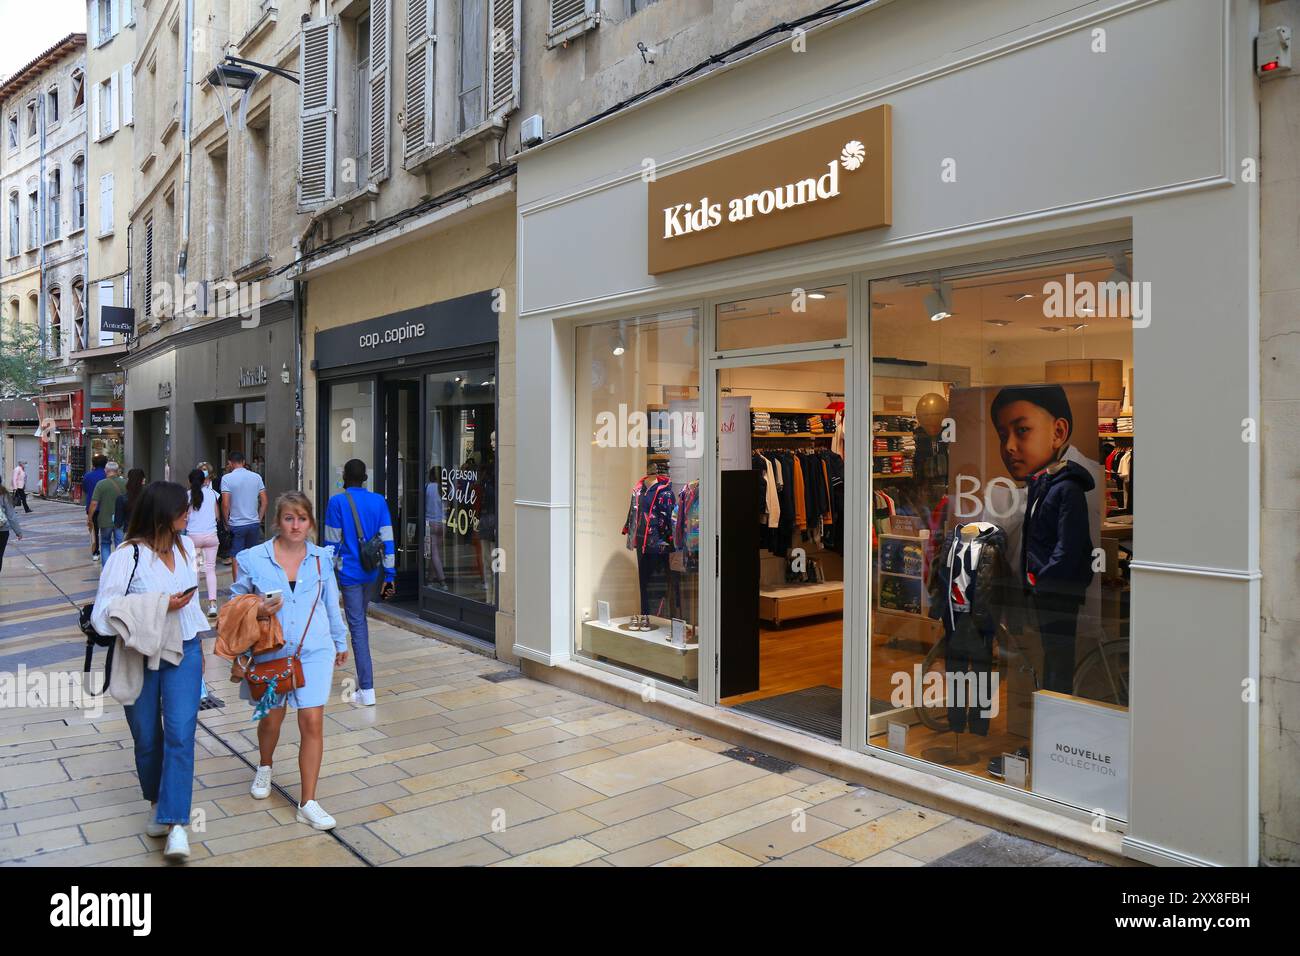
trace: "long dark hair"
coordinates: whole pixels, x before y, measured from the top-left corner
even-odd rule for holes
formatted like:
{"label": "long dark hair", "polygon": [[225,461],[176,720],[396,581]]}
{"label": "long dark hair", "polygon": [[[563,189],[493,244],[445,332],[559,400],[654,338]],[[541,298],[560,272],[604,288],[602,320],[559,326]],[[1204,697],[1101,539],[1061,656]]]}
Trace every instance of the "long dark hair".
{"label": "long dark hair", "polygon": [[[127,531],[126,540],[143,543],[157,551],[162,550],[169,551],[176,546],[178,535],[171,527],[176,520],[187,512],[189,501],[186,489],[177,483],[166,481],[155,481],[147,485],[131,514]],[[161,549],[155,546],[161,543],[166,546]]]}
{"label": "long dark hair", "polygon": [[195,468],[189,473],[188,478],[190,489],[189,495],[191,507],[191,510],[197,511],[201,509],[203,502],[203,490],[205,479],[205,474],[201,469]]}
{"label": "long dark hair", "polygon": [[126,505],[128,513],[134,508],[139,499],[145,484],[146,475],[143,469],[133,468],[128,471],[126,486],[126,494],[127,500]]}

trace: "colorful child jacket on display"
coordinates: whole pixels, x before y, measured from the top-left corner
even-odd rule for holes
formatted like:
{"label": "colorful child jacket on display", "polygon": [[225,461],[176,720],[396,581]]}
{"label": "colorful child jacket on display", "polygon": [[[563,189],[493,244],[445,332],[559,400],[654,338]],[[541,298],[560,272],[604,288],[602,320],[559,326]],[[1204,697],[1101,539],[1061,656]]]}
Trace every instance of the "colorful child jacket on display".
{"label": "colorful child jacket on display", "polygon": [[638,481],[632,489],[629,510],[622,531],[627,537],[626,548],[645,554],[666,554],[673,551],[673,519],[675,502],[672,483],[667,476],[648,476]]}
{"label": "colorful child jacket on display", "polygon": [[1058,461],[1031,476],[1026,484],[1028,493],[1022,535],[1021,577],[1024,588],[1037,592],[1041,590],[1081,598],[1092,580],[1092,544],[1086,494],[1095,487],[1095,482],[1086,469],[1073,461]]}
{"label": "colorful child jacket on display", "polygon": [[675,499],[673,522],[673,540],[675,549],[682,554],[684,562],[683,570],[693,570],[699,566],[699,481],[689,481]]}

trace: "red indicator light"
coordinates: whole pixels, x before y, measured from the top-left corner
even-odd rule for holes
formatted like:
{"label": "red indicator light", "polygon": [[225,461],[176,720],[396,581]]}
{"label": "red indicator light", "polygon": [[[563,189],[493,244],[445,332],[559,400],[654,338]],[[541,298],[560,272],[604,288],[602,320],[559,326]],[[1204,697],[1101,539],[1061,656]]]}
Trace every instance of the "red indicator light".
{"label": "red indicator light", "polygon": [[1279,65],[1278,61],[1274,60],[1263,64],[1261,67],[1261,72],[1269,72],[1278,69]]}

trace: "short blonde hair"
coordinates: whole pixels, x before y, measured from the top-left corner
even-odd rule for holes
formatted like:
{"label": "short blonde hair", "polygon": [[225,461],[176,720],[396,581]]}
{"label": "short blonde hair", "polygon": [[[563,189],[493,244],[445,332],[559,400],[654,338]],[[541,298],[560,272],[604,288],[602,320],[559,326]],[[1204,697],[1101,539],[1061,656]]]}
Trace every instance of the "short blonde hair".
{"label": "short blonde hair", "polygon": [[274,522],[278,528],[283,511],[287,509],[299,510],[307,516],[313,530],[317,528],[314,510],[310,497],[301,491],[293,490],[282,493],[275,501],[275,515]]}

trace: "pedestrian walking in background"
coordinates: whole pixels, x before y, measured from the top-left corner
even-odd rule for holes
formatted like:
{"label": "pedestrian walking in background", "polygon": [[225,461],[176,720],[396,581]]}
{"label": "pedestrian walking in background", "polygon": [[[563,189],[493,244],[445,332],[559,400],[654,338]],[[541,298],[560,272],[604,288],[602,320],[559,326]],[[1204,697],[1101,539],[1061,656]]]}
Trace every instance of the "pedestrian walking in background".
{"label": "pedestrian walking in background", "polygon": [[[339,608],[339,590],[330,566],[331,552],[310,542],[309,537],[317,528],[310,499],[300,491],[282,493],[275,504],[272,540],[235,554],[240,572],[231,589],[232,595],[263,594],[258,619],[278,618],[285,642],[281,649],[255,656],[254,664],[299,655],[304,680],[303,685],[287,692],[283,698],[272,703],[258,724],[259,764],[250,791],[254,798],[265,799],[270,793],[274,754],[289,702],[297,709],[301,790],[296,819],[320,830],[332,829],[337,823],[315,800],[323,752],[324,707],[330,695],[334,668],[347,662],[346,629]],[[252,699],[246,681],[241,686],[242,699]]]}
{"label": "pedestrian walking in background", "polygon": [[25,469],[26,461],[19,461],[13,470],[11,486],[13,502],[23,508],[25,513],[31,513],[32,510],[27,503],[26,487],[27,475]]}
{"label": "pedestrian walking in background", "polygon": [[[378,594],[387,599],[395,592],[395,545],[390,513],[383,497],[364,488],[367,475],[365,463],[357,458],[345,463],[343,471],[344,491],[331,497],[327,505],[325,535],[326,544],[332,550],[357,669],[358,688],[353,702],[372,707],[375,703],[372,661],[370,652],[367,613],[367,606]],[[379,548],[373,544],[377,540],[383,543]]]}
{"label": "pedestrian walking in background", "polygon": [[104,465],[105,477],[96,484],[92,497],[88,514],[98,531],[101,562],[123,541],[123,534],[115,524],[115,509],[118,498],[126,492],[126,482],[120,477],[118,462],[110,461]]}
{"label": "pedestrian walking in background", "polygon": [[133,740],[135,761],[143,797],[154,806],[145,832],[152,837],[168,837],[163,855],[172,860],[187,860],[190,850],[185,826],[189,824],[194,780],[194,751],[202,668],[202,647],[198,635],[209,628],[198,601],[194,546],[182,534],[187,525],[190,500],[184,487],[170,482],[153,482],[146,487],[134,509],[123,547],[105,556],[91,620],[96,632],[119,635],[110,692],[123,705]]}
{"label": "pedestrian walking in background", "polygon": [[207,471],[200,467],[191,471],[188,476],[190,488],[190,506],[187,529],[189,537],[199,550],[206,583],[208,607],[207,614],[210,619],[218,615],[217,596],[217,552],[218,548],[217,521],[217,493],[213,491]]}
{"label": "pedestrian walking in background", "polygon": [[143,470],[138,468],[129,469],[127,474],[125,492],[117,498],[114,508],[114,525],[121,533],[121,538],[125,537],[126,530],[129,525],[129,520],[146,484],[146,476]]}
{"label": "pedestrian walking in background", "polygon": [[268,496],[261,476],[246,467],[244,454],[235,450],[228,455],[228,471],[221,481],[221,512],[232,537],[230,552],[232,559],[232,575],[238,577],[238,553],[261,543],[262,524],[267,508]]}
{"label": "pedestrian walking in background", "polygon": [[0,571],[2,571],[4,555],[11,530],[16,534],[20,541],[23,537],[21,527],[8,489],[0,482]]}
{"label": "pedestrian walking in background", "polygon": [[84,475],[82,481],[83,501],[87,519],[87,528],[90,535],[92,548],[91,555],[92,560],[99,558],[99,534],[95,523],[90,516],[91,502],[96,485],[105,477],[105,466],[107,462],[107,456],[97,455],[92,458],[92,470]]}

